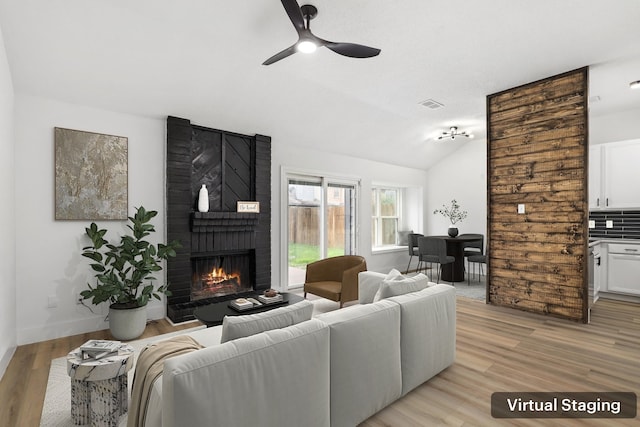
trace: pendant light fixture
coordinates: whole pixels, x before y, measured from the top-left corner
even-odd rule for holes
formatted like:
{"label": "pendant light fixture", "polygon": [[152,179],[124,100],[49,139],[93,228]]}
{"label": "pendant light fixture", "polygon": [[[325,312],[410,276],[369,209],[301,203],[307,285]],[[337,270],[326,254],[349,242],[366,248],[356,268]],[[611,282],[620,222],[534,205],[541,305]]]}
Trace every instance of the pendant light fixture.
{"label": "pendant light fixture", "polygon": [[451,126],[449,132],[442,132],[442,136],[441,134],[438,138],[438,140],[446,139],[450,139],[453,140],[457,137],[460,137],[473,138],[473,135],[468,133],[464,131],[459,132],[457,127],[455,126]]}

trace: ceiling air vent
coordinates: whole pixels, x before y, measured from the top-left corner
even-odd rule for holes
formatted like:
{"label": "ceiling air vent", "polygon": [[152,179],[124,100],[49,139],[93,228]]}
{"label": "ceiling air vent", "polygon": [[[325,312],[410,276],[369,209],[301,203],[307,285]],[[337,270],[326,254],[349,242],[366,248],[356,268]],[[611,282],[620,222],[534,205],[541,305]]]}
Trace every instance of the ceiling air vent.
{"label": "ceiling air vent", "polygon": [[438,109],[444,107],[444,105],[432,99],[428,99],[426,100],[419,103],[419,104],[426,107],[430,109]]}

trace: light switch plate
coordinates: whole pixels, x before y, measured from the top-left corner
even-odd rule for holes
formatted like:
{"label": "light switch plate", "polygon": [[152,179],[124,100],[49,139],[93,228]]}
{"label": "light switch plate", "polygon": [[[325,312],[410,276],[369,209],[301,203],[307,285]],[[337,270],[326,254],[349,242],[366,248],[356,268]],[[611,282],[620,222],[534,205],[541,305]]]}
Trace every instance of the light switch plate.
{"label": "light switch plate", "polygon": [[595,228],[595,220],[589,220],[588,223],[588,228],[591,229]]}
{"label": "light switch plate", "polygon": [[518,204],[518,214],[524,214],[525,212],[525,204]]}
{"label": "light switch plate", "polygon": [[611,220],[607,220],[606,223],[606,228],[613,228],[613,221]]}
{"label": "light switch plate", "polygon": [[47,307],[50,308],[56,308],[58,304],[58,298],[54,295],[50,295],[52,296],[48,296],[48,300]]}

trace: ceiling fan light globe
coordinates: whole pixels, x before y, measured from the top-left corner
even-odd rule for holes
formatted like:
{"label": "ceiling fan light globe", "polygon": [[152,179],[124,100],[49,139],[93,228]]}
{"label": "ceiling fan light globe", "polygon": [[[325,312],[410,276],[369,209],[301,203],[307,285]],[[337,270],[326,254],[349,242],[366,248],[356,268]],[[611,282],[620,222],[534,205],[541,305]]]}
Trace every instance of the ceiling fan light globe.
{"label": "ceiling fan light globe", "polygon": [[312,41],[308,40],[301,40],[296,46],[297,51],[304,53],[313,53],[317,49],[317,45]]}

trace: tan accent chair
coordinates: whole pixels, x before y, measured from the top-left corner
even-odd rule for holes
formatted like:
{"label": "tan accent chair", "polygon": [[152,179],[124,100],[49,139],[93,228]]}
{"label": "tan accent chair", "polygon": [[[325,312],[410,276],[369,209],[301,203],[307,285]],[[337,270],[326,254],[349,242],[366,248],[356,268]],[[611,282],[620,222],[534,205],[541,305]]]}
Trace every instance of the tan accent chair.
{"label": "tan accent chair", "polygon": [[304,298],[309,293],[323,297],[340,303],[340,308],[342,308],[344,303],[350,301],[358,299],[358,273],[367,270],[366,261],[363,257],[355,255],[344,255],[325,259],[314,262],[307,265],[305,282],[304,287]]}

